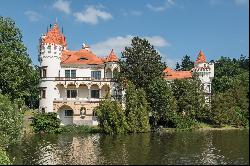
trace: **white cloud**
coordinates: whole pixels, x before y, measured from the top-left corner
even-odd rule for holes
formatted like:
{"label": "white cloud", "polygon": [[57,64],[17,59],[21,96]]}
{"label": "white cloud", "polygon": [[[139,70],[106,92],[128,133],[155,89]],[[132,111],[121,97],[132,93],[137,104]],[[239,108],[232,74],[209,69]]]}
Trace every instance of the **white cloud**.
{"label": "white cloud", "polygon": [[165,0],[165,3],[161,6],[154,6],[150,4],[147,4],[146,7],[155,12],[158,12],[163,11],[172,6],[176,5],[175,1],[173,0]]}
{"label": "white cloud", "polygon": [[70,14],[71,10],[70,9],[70,2],[68,1],[61,0],[57,0],[53,5],[54,8],[58,9],[58,10],[63,12],[67,14]]}
{"label": "white cloud", "polygon": [[25,14],[31,22],[35,22],[40,20],[42,17],[43,16],[38,13],[34,11],[27,11],[23,14]]}
{"label": "white cloud", "polygon": [[[112,37],[104,41],[99,42],[94,44],[90,46],[94,53],[99,56],[107,56],[112,48],[117,54],[123,51],[126,46],[130,46],[133,36],[132,35],[128,35],[126,36],[120,36]],[[150,37],[145,37],[150,43],[156,47],[163,47],[171,45],[162,37],[158,36],[152,36]]]}
{"label": "white cloud", "polygon": [[111,14],[105,11],[103,11],[99,9],[97,9],[101,7],[88,6],[86,9],[81,12],[77,12],[73,14],[75,16],[76,20],[76,21],[88,23],[93,25],[98,24],[101,19],[105,21],[108,20],[112,19],[114,17]]}

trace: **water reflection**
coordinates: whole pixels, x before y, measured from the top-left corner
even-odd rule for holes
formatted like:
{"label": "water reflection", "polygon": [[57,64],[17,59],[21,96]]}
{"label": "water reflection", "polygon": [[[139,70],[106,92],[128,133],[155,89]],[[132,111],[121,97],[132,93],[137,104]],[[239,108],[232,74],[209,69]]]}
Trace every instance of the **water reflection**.
{"label": "water reflection", "polygon": [[68,164],[94,165],[99,164],[207,164],[249,164],[249,142],[249,130],[231,130],[229,131],[192,131],[167,133],[163,134],[151,133],[124,135],[111,136],[111,135],[94,134],[68,135],[70,134],[35,136],[28,136],[24,138],[21,145],[17,145],[9,149],[11,156],[15,157],[15,164],[60,164],[58,165]]}

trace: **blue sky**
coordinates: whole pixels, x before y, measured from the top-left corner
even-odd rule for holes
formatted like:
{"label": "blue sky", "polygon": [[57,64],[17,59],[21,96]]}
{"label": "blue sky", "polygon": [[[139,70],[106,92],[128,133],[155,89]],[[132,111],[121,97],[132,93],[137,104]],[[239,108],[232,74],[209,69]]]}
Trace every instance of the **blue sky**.
{"label": "blue sky", "polygon": [[106,56],[113,47],[119,57],[125,46],[129,46],[132,36],[138,36],[147,38],[155,47],[169,66],[174,67],[176,62],[180,62],[182,58],[186,54],[190,56],[192,60],[195,60],[200,50],[204,52],[208,61],[217,59],[221,56],[227,56],[233,58],[239,58],[241,54],[249,56],[249,0],[125,0],[24,0],[1,0],[0,15],[14,19],[17,25],[21,29],[23,36],[23,40],[26,46],[34,64],[38,64],[37,55],[38,40],[42,33],[46,33],[47,26],[55,23],[56,17],[60,27],[62,27],[70,50],[76,50],[80,49],[83,42],[88,44],[91,48],[93,52],[100,56]]}

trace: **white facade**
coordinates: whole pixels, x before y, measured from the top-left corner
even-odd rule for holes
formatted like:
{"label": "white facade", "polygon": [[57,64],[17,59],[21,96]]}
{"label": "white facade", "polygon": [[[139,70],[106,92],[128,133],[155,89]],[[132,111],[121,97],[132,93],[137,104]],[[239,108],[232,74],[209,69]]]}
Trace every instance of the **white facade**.
{"label": "white facade", "polygon": [[39,110],[43,112],[57,112],[60,119],[61,119],[62,125],[73,124],[81,124],[96,125],[98,124],[93,110],[106,95],[110,94],[114,96],[119,94],[115,93],[116,83],[113,78],[113,73],[119,70],[117,64],[116,57],[113,52],[106,58],[99,58],[93,54],[88,46],[83,45],[82,50],[76,51],[71,51],[74,55],[72,54],[71,58],[77,62],[73,63],[69,62],[65,63],[63,58],[67,59],[68,58],[65,54],[68,50],[63,42],[62,37],[66,41],[63,35],[59,31],[56,24],[46,35],[42,35],[41,40],[40,38],[39,52],[40,72],[41,76],[39,87],[40,87],[40,92]]}

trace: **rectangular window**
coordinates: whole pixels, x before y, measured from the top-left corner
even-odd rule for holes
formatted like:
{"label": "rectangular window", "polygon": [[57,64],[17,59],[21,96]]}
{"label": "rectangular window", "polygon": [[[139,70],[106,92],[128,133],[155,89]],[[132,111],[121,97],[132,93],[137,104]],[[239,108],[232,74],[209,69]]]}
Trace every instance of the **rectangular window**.
{"label": "rectangular window", "polygon": [[46,69],[42,69],[42,77],[45,78],[46,76]]}
{"label": "rectangular window", "polygon": [[68,78],[75,78],[76,76],[76,70],[65,70],[65,77]]}
{"label": "rectangular window", "polygon": [[71,70],[71,78],[75,78],[76,76],[76,70]]}
{"label": "rectangular window", "polygon": [[65,77],[68,78],[70,77],[70,70],[65,70]]}
{"label": "rectangular window", "polygon": [[77,96],[77,90],[67,90],[67,98],[76,98]]}
{"label": "rectangular window", "polygon": [[47,90],[43,89],[41,91],[41,98],[46,98],[46,91]]}
{"label": "rectangular window", "polygon": [[99,90],[91,90],[91,98],[99,98]]}
{"label": "rectangular window", "polygon": [[65,110],[65,116],[73,116],[73,110]]}
{"label": "rectangular window", "polygon": [[91,71],[91,77],[99,80],[100,78],[101,80],[101,71]]}

